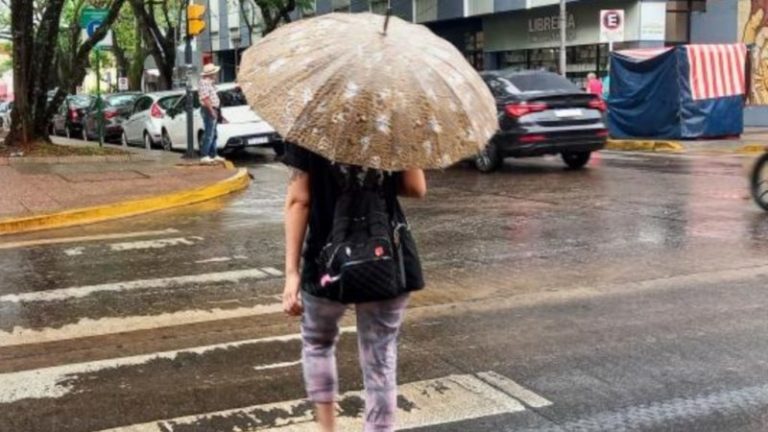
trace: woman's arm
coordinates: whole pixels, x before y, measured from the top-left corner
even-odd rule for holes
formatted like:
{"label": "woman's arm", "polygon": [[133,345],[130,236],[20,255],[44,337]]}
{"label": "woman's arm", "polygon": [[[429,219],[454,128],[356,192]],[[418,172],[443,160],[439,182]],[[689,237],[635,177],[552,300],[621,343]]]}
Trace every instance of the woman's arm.
{"label": "woman's arm", "polygon": [[427,186],[424,171],[420,169],[412,169],[402,172],[401,181],[399,188],[399,195],[406,197],[423,199],[426,195],[427,191]]}
{"label": "woman's arm", "polygon": [[297,169],[292,168],[287,192],[285,208],[285,236],[286,246],[285,273],[286,281],[283,296],[283,304],[284,310],[288,315],[299,316],[302,312],[300,293],[300,257],[308,222],[310,206],[310,191],[309,174]]}

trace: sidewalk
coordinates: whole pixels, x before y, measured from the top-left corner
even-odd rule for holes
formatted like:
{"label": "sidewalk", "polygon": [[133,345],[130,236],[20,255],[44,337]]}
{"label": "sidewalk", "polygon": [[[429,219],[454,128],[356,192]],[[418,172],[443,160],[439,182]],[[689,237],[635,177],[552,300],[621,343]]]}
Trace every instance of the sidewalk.
{"label": "sidewalk", "polygon": [[648,139],[609,140],[606,148],[610,150],[663,152],[678,153],[699,153],[758,154],[768,150],[768,128],[746,128],[742,136],[737,138],[708,140],[670,140]]}
{"label": "sidewalk", "polygon": [[[248,184],[247,170],[235,170],[232,164],[209,166],[183,160],[181,154],[157,151],[129,149],[130,154],[117,156],[87,156],[35,158],[0,158],[0,235],[88,223],[130,216],[204,201],[245,188]],[[57,139],[56,144],[84,145]]]}

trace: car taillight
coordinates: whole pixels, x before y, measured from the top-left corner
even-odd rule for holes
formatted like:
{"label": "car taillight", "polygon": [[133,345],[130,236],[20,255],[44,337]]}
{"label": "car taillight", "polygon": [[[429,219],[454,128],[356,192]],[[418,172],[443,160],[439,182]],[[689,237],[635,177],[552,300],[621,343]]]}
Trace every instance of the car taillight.
{"label": "car taillight", "polygon": [[505,106],[505,111],[507,115],[514,118],[518,118],[531,113],[540,112],[546,110],[548,107],[546,103],[538,102],[534,102],[530,103],[526,102],[517,103],[509,104]]}
{"label": "car taillight", "polygon": [[598,137],[602,137],[601,138],[610,136],[608,130],[601,130],[596,133],[597,138]]}
{"label": "car taillight", "polygon": [[104,112],[104,115],[105,119],[110,119],[118,116],[118,114],[117,110],[108,110]]}
{"label": "car taillight", "polygon": [[546,136],[541,134],[533,134],[529,135],[524,135],[520,136],[519,141],[522,143],[529,143],[542,142],[547,140]]}
{"label": "car taillight", "polygon": [[588,104],[589,108],[600,110],[601,112],[605,112],[607,110],[607,106],[604,100],[603,100],[599,98],[594,98],[596,99],[591,99]]}
{"label": "car taillight", "polygon": [[74,121],[75,120],[77,120],[79,116],[77,110],[73,108],[70,108],[69,111],[70,119]]}
{"label": "car taillight", "polygon": [[154,118],[163,118],[164,115],[163,112],[157,103],[154,103],[151,107],[150,115]]}

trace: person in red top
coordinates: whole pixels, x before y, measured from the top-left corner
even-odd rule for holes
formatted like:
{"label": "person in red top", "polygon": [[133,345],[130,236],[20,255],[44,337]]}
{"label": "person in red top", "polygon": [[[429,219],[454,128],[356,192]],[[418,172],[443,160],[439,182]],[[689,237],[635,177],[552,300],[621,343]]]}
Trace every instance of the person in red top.
{"label": "person in red top", "polygon": [[602,99],[603,95],[603,85],[601,81],[597,78],[595,73],[588,73],[587,80],[586,89],[588,93],[593,94],[597,96]]}

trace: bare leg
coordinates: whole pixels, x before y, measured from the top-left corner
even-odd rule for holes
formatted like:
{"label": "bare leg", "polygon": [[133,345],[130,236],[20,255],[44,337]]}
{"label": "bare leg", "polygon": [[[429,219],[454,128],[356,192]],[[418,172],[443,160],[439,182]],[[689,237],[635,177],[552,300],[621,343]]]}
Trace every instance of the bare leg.
{"label": "bare leg", "polygon": [[315,403],[316,411],[316,415],[319,428],[320,432],[335,432],[336,430],[335,425],[336,421],[335,410],[335,403]]}

